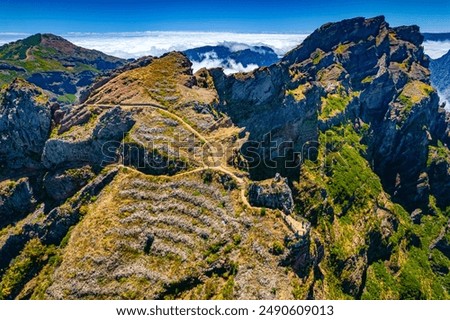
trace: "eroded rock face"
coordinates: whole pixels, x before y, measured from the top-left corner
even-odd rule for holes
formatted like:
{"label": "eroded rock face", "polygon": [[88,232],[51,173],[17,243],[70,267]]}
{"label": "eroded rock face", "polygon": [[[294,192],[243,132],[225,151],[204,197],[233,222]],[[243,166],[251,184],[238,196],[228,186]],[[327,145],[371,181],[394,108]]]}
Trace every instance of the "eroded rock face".
{"label": "eroded rock face", "polygon": [[9,181],[3,182],[0,186],[0,228],[20,220],[26,214],[31,212],[36,206],[37,202],[34,196],[30,182],[28,178],[23,178],[16,181]]}
{"label": "eroded rock face", "polygon": [[274,179],[261,182],[257,182],[253,183],[249,186],[249,202],[253,205],[258,207],[262,207],[275,209],[279,209],[288,214],[292,212],[294,204],[292,196],[292,192],[287,183],[287,179],[281,177],[278,173]]}
{"label": "eroded rock face", "polygon": [[428,175],[430,183],[430,192],[435,196],[439,206],[444,207],[448,206],[450,202],[448,191],[450,188],[450,153],[445,151],[445,147],[440,147],[436,148],[430,147],[429,149],[428,168]]}
{"label": "eroded rock face", "polygon": [[43,163],[46,168],[52,168],[65,163],[86,163],[99,166],[104,166],[118,160],[118,156],[116,152],[120,145],[125,133],[129,131],[135,122],[132,117],[130,112],[125,111],[118,107],[110,110],[101,116],[90,137],[79,141],[68,141],[60,139],[51,139],[47,141],[43,154]]}
{"label": "eroded rock face", "polygon": [[[7,234],[0,244],[0,277],[3,275],[4,269],[10,263],[12,259],[18,255],[28,241],[37,238],[43,243],[48,244],[59,244],[68,231],[70,227],[74,226],[80,219],[82,205],[84,205],[90,198],[99,194],[105,186],[112,182],[118,171],[117,169],[112,169],[98,176],[86,186],[80,190],[80,197],[75,199],[70,205],[64,205],[56,207],[47,213],[40,207],[30,214],[31,219],[25,222],[20,233],[11,233]],[[21,192],[22,196],[27,192]]]}
{"label": "eroded rock face", "polygon": [[48,195],[53,199],[59,201],[67,199],[74,195],[77,191],[87,184],[88,181],[94,177],[94,173],[87,167],[69,169],[67,170],[58,170],[54,172],[48,173],[44,179],[44,186]]}
{"label": "eroded rock face", "polygon": [[39,162],[46,140],[48,139],[51,127],[51,112],[47,97],[40,89],[21,80],[15,80],[6,90],[0,103],[0,166],[12,168],[35,167],[39,166]]}
{"label": "eroded rock face", "polygon": [[447,225],[447,226],[443,228],[440,234],[433,242],[430,246],[430,250],[435,248],[442,252],[447,258],[450,258],[450,219]]}
{"label": "eroded rock face", "polygon": [[[360,123],[368,125],[368,135],[364,142],[368,147],[366,157],[380,177],[387,191],[410,210],[426,206],[429,190],[447,184],[437,181],[434,173],[432,181],[423,178],[427,173],[428,145],[436,144],[438,139],[448,144],[448,130],[445,118],[445,111],[439,107],[439,99],[435,90],[430,86],[428,62],[421,45],[423,38],[417,26],[391,28],[381,16],[371,19],[357,18],[323,26],[310,35],[304,42],[285,56],[279,63],[268,68],[260,68],[249,74],[237,74],[225,76],[218,68],[210,71],[221,100],[220,108],[238,124],[246,127],[252,141],[251,147],[258,151],[260,158],[273,160],[279,157],[285,157],[293,152],[301,159],[310,159],[308,143],[317,143],[319,133],[345,123]],[[260,180],[271,174],[260,171],[252,175]],[[245,155],[249,152],[245,145],[241,152]],[[291,179],[297,178],[288,173]]]}
{"label": "eroded rock face", "polygon": [[[50,139],[44,135],[35,153],[21,151],[19,158],[28,170],[17,172],[29,177],[0,182],[0,221],[9,225],[0,229],[0,276],[12,273],[23,258],[38,259],[38,263],[23,271],[24,276],[9,293],[3,294],[4,278],[0,279],[0,297],[15,298],[149,298],[328,299],[409,297],[446,298],[445,285],[449,262],[448,212],[443,209],[448,201],[449,174],[448,125],[428,80],[427,61],[420,46],[422,38],[416,27],[390,28],[381,16],[373,19],[358,18],[323,26],[276,65],[249,73],[225,76],[221,70],[202,70],[193,76],[190,62],[181,53],[172,53],[158,59],[144,58],[136,67],[94,85],[87,103],[72,109],[49,107],[55,126]],[[295,156],[300,166],[292,169],[301,178],[281,172],[272,179],[278,168],[252,168],[259,176],[245,171],[252,166],[243,146],[247,141],[262,158]],[[217,142],[232,147],[233,155],[208,167],[198,150]],[[22,127],[4,131],[9,134],[29,125],[10,111],[20,95],[1,106],[9,126],[9,116]],[[247,206],[244,192],[247,185],[250,206],[273,208],[277,214],[265,214]],[[146,160],[169,165],[143,170],[139,165]],[[31,102],[22,105],[46,106],[39,95],[30,94]],[[21,141],[34,142],[23,128]],[[9,155],[17,149],[2,146]],[[39,165],[39,171],[31,170],[29,163]],[[207,152],[208,157],[218,161],[215,154]]]}

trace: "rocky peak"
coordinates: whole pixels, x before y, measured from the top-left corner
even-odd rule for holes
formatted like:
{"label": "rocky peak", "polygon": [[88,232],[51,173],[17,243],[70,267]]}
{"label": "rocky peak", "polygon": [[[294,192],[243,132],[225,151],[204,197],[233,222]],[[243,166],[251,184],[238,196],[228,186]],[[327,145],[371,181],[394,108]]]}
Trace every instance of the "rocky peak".
{"label": "rocky peak", "polygon": [[249,187],[248,194],[249,192],[249,202],[253,205],[259,207],[277,209],[282,210],[286,214],[292,213],[294,205],[291,188],[290,190],[287,179],[282,177],[277,173],[274,178],[259,182],[252,183]]}
{"label": "rocky peak", "polygon": [[37,36],[41,38],[40,43],[44,46],[51,47],[59,50],[60,51],[68,54],[76,52],[77,50],[76,51],[77,46],[76,46],[67,40],[62,37],[52,34],[47,33],[45,34],[38,34]]}
{"label": "rocky peak", "polygon": [[[412,210],[420,203],[427,203],[429,185],[422,179],[427,173],[428,145],[440,139],[447,143],[447,127],[444,113],[439,108],[437,92],[430,86],[428,62],[421,45],[423,38],[417,26],[403,26],[392,29],[381,16],[369,19],[357,18],[326,24],[315,31],[300,45],[287,54],[279,63],[268,68],[260,68],[249,74],[238,74],[226,76],[219,70],[211,70],[212,76],[221,99],[221,108],[238,124],[246,127],[252,140],[260,141],[259,152],[262,158],[270,155],[273,159],[293,152],[301,155],[306,144],[318,141],[319,135],[328,129],[348,123],[362,123],[368,126],[370,135],[364,140],[369,150],[365,156],[379,175],[386,189]],[[291,148],[280,147],[278,151],[264,152],[264,142],[270,135],[271,143],[291,142]],[[274,172],[263,173],[257,167],[253,172],[253,178],[266,179],[273,176]],[[291,174],[282,173],[295,179]]]}
{"label": "rocky peak", "polygon": [[399,39],[410,42],[414,45],[418,47],[422,45],[424,38],[424,37],[420,31],[420,30],[419,26],[415,25],[411,25],[413,26],[401,26],[392,28],[392,29],[398,37]]}
{"label": "rocky peak", "polygon": [[[285,298],[306,299],[408,299],[413,298],[448,299],[449,237],[450,152],[446,117],[428,80],[429,74],[417,27],[390,28],[382,17],[370,19],[357,18],[323,26],[277,64],[250,72],[226,76],[221,69],[191,71],[191,64],[182,53],[171,53],[158,58],[146,58],[115,72],[92,87],[85,104],[54,111],[55,126],[49,138],[52,107],[47,101],[45,92],[19,79],[5,89],[0,104],[0,164],[10,170],[0,185],[0,298],[42,298],[63,299],[119,298],[264,299]],[[49,36],[48,42],[62,42]]]}
{"label": "rocky peak", "polygon": [[325,52],[330,51],[334,47],[340,43],[351,42],[357,43],[361,41],[365,41],[370,37],[375,37],[389,26],[385,21],[384,15],[368,19],[361,17],[345,20],[335,23],[328,23],[322,26],[305,39],[302,44],[292,50],[282,59],[285,63],[290,64],[301,61],[306,60],[314,50],[319,49]]}
{"label": "rocky peak", "polygon": [[[158,58],[150,58],[146,63],[141,66],[125,71],[102,86],[97,86],[97,89],[91,91],[86,103],[97,103],[152,102],[164,105],[169,105],[179,102],[181,98],[181,93],[183,90],[190,89],[196,84],[196,80],[192,73],[192,64],[186,56],[180,52],[170,52]],[[126,82],[126,87],[123,86]]]}
{"label": "rocky peak", "polygon": [[51,122],[51,110],[47,95],[39,88],[23,80],[17,79],[4,91],[2,100],[0,102],[0,135],[2,142],[0,145],[0,157],[2,165],[10,168],[31,167],[39,166],[40,157],[46,141],[50,134]]}

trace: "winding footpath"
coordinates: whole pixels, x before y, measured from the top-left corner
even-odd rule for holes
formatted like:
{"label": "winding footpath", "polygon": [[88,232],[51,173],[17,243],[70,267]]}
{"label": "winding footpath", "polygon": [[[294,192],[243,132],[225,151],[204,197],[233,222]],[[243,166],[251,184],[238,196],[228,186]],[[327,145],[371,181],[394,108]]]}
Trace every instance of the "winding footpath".
{"label": "winding footpath", "polygon": [[[151,108],[179,122],[188,130],[196,136],[210,148],[214,148],[212,143],[202,134],[194,128],[182,118],[161,105],[154,103],[124,103],[120,104],[89,104],[87,105],[103,108],[125,107],[128,108],[132,107],[141,108]],[[233,178],[238,183],[240,190],[241,202],[247,207],[252,210],[260,210],[260,208],[252,206],[249,202],[245,194],[248,187],[249,181],[236,175],[231,168],[224,166],[221,161],[219,166],[209,166],[205,165],[202,167],[173,175],[171,178],[177,178],[197,172],[209,170],[218,171],[226,174]],[[281,214],[284,222],[291,231],[298,236],[302,236],[308,233],[308,227],[304,222],[300,222],[282,212]],[[141,172],[133,168],[129,168],[140,173]]]}

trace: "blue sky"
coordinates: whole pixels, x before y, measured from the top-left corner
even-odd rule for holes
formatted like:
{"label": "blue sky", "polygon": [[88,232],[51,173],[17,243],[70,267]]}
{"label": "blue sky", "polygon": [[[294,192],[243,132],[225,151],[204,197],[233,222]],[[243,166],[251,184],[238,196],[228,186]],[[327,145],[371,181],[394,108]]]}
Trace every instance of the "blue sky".
{"label": "blue sky", "polygon": [[70,32],[112,32],[156,30],[161,31],[223,31],[259,33],[263,32],[284,33],[308,33],[326,22],[339,20],[356,16],[364,16],[368,17],[383,14],[391,25],[418,24],[424,32],[450,32],[450,0],[403,0],[399,1],[391,0],[363,1],[347,0],[343,1],[309,0],[281,0],[277,1],[257,0],[182,1],[176,0],[156,1],[134,0],[125,1],[111,0],[48,1],[26,0],[0,0],[0,33],[11,32],[22,32],[26,33],[47,32],[62,34]]}

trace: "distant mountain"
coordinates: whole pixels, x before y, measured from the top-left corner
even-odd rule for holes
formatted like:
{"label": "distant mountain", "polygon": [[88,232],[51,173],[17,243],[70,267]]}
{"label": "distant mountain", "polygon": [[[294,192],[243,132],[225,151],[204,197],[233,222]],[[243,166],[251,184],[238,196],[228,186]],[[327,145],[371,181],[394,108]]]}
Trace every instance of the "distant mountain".
{"label": "distant mountain", "polygon": [[423,33],[424,39],[426,41],[450,41],[450,33]]}
{"label": "distant mountain", "polygon": [[438,91],[441,97],[441,99],[447,102],[447,107],[450,107],[448,104],[448,101],[450,101],[450,51],[440,58],[435,60],[431,60],[430,65],[431,76],[431,80],[433,85]]}
{"label": "distant mountain", "polygon": [[61,102],[73,102],[80,89],[92,83],[97,75],[105,71],[114,69],[125,64],[126,60],[110,56],[98,51],[79,47],[61,37],[50,34],[35,34],[25,39],[0,46],[0,86],[11,83],[14,78],[21,77],[38,86],[55,94]]}
{"label": "distant mountain", "polygon": [[208,63],[216,66],[220,66],[226,69],[230,69],[236,72],[241,71],[239,68],[243,69],[252,66],[268,66],[278,62],[279,58],[272,48],[265,46],[253,46],[236,50],[233,46],[220,45],[216,46],[207,46],[191,49],[184,51],[187,56],[194,64],[195,69],[195,63],[200,63],[207,67]]}

